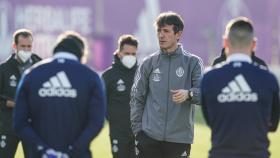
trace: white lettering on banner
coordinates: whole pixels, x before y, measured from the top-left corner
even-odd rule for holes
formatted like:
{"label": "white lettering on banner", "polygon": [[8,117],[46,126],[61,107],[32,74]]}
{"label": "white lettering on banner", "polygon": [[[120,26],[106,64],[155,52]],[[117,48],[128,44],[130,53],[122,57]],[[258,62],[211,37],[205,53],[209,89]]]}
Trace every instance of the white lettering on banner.
{"label": "white lettering on banner", "polygon": [[57,36],[56,36],[53,34],[47,34],[41,33],[37,33],[35,37],[36,39],[36,44],[34,46],[34,50],[39,50],[40,54],[40,58],[41,57],[44,59],[49,57],[53,54],[51,53],[55,44]]}
{"label": "white lettering on banner", "polygon": [[70,20],[71,22],[70,26],[81,30],[82,33],[87,34],[91,33],[93,27],[90,22],[92,18],[90,15],[91,15],[91,10],[89,8],[75,7],[71,9],[71,16]]}
{"label": "white lettering on banner", "polygon": [[27,5],[23,6],[17,6],[15,12],[15,27],[27,27],[31,29],[35,32],[37,31],[50,32],[48,33],[55,32],[59,32],[67,30],[77,30],[84,34],[88,34],[92,32],[91,16],[91,9],[88,7],[69,7],[71,8],[61,7],[46,6],[36,5]]}
{"label": "white lettering on banner", "polygon": [[10,21],[11,23],[11,18],[10,20],[9,15],[13,12],[12,10],[12,6],[10,2],[6,0],[0,0],[0,42],[1,40],[0,48],[1,52],[0,55],[0,59],[2,59],[10,55],[11,50],[10,52],[11,46],[7,43],[12,43],[12,39],[10,35],[9,29],[11,28]]}

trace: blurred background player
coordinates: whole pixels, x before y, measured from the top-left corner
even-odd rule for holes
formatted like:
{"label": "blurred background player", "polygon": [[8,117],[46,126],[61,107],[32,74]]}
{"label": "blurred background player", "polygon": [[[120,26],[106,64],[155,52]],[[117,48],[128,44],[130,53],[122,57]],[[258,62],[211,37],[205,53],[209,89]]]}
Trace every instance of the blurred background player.
{"label": "blurred background player", "polygon": [[13,45],[14,53],[5,61],[1,63],[0,68],[0,157],[7,158],[13,158],[15,154],[19,140],[19,139],[14,132],[12,126],[12,114],[15,103],[14,100],[15,95],[17,86],[23,72],[30,67],[35,63],[41,60],[41,58],[35,54],[32,53],[33,43],[33,36],[31,31],[26,29],[19,29],[14,32],[13,39]]}
{"label": "blurred background player", "polygon": [[135,158],[134,141],[134,136],[131,129],[130,118],[130,108],[129,104],[130,100],[130,94],[136,69],[137,69],[137,62],[136,55],[137,51],[138,43],[137,39],[131,35],[123,35],[119,37],[118,44],[118,48],[114,54],[114,61],[111,67],[110,67],[104,72],[102,76],[105,82],[107,99],[108,107],[107,116],[110,128],[110,137],[112,148],[113,158]]}
{"label": "blurred background player", "polygon": [[[266,63],[260,58],[256,56],[254,51],[252,51],[250,55],[252,60],[253,64],[258,65],[263,68],[266,69],[268,69],[268,67]],[[213,66],[218,65],[216,64],[221,64],[226,61],[227,55],[226,51],[225,53],[225,48],[222,48],[221,53],[221,55],[215,58],[212,65]]]}

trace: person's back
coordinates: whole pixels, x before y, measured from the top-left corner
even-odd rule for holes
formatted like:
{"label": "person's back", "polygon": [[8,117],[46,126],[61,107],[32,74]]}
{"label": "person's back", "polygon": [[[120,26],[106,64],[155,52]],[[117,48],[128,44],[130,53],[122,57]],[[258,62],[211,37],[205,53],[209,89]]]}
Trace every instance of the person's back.
{"label": "person's back", "polygon": [[213,70],[206,73],[203,78],[201,84],[201,90],[202,110],[207,123],[211,129],[212,133],[212,147],[209,153],[209,158],[268,158],[269,154],[268,150],[269,142],[267,135],[269,131],[275,131],[278,125],[280,112],[279,99],[279,87],[276,78],[268,71],[254,64],[252,58],[252,52],[256,45],[256,40],[252,23],[248,18],[244,17],[233,18],[227,25],[224,36],[224,44],[227,54],[227,60],[224,66],[220,65]]}
{"label": "person's back", "polygon": [[92,140],[100,131],[103,125],[105,114],[105,101],[104,88],[102,82],[97,73],[96,73],[86,66],[80,63],[85,47],[74,34],[65,34],[66,36],[59,42],[54,50],[54,54],[53,58],[47,59],[39,63],[26,72],[21,81],[20,87],[17,93],[16,108],[14,114],[14,127],[16,132],[23,140],[27,142],[30,149],[30,154],[28,158],[35,158],[42,157],[42,155],[49,156],[64,154],[64,158],[68,155],[72,158],[90,158],[91,154],[89,147]]}
{"label": "person's back", "polygon": [[[84,113],[89,110],[90,110],[91,96],[95,94],[95,87],[101,86],[97,79],[98,79],[98,75],[76,61],[58,58],[50,62],[50,63],[39,66],[27,76],[26,82],[32,83],[29,88],[30,95],[28,99],[32,101],[29,105],[31,116],[33,118],[32,123],[34,128],[46,142],[49,145],[57,149],[61,150],[76,139],[79,135],[82,129],[86,126],[87,122],[88,113]],[[98,100],[92,100],[97,103],[98,103]]]}
{"label": "person's back", "polygon": [[[202,99],[203,111],[206,117],[208,124],[212,130],[212,148],[209,154],[209,158],[217,158],[221,157],[234,158],[253,158],[257,157],[264,158],[269,157],[268,147],[269,143],[267,135],[269,128],[275,130],[278,125],[274,123],[272,127],[269,126],[270,119],[278,119],[276,114],[274,117],[270,116],[273,110],[277,114],[277,109],[272,109],[280,105],[273,105],[271,101],[278,99],[278,93],[279,89],[275,77],[267,71],[260,68],[249,63],[243,62],[231,62],[206,74],[205,75],[201,85],[203,97]],[[224,78],[219,80],[219,84],[217,84],[217,78]]]}

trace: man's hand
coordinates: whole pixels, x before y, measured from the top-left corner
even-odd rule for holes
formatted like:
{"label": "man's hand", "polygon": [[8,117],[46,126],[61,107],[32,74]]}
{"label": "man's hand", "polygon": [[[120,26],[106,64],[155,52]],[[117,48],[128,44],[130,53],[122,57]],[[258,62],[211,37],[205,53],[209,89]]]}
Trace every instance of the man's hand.
{"label": "man's hand", "polygon": [[56,151],[53,149],[47,149],[43,155],[42,154],[42,158],[69,158],[69,156],[65,153],[61,153],[63,152]]}
{"label": "man's hand", "polygon": [[175,103],[179,104],[182,103],[188,99],[189,99],[189,94],[188,96],[189,91],[188,90],[180,89],[178,90],[170,90],[172,94],[172,99]]}
{"label": "man's hand", "polygon": [[7,100],[6,102],[6,106],[9,108],[13,108],[15,106],[15,102],[11,100]]}

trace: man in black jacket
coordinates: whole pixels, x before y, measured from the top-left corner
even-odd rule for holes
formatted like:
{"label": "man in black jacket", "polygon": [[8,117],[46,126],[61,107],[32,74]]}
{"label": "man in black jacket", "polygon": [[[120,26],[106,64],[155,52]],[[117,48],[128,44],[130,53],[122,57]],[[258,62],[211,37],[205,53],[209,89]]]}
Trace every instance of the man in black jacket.
{"label": "man in black jacket", "polygon": [[[267,65],[263,60],[256,56],[254,50],[251,54],[251,58],[254,65],[257,65],[265,69],[268,69],[268,66]],[[227,56],[226,55],[225,48],[223,48],[221,52],[221,55],[215,58],[213,63],[212,66],[214,66],[215,65],[223,62],[226,61]]]}
{"label": "man in black jacket", "polygon": [[19,139],[15,134],[12,127],[12,114],[15,103],[14,100],[15,95],[17,86],[23,72],[32,65],[37,62],[41,60],[41,58],[35,54],[31,53],[32,49],[33,36],[31,31],[26,29],[19,29],[14,33],[13,38],[14,39],[13,48],[15,52],[5,61],[0,65],[0,158],[13,158],[15,154],[19,140]]}
{"label": "man in black jacket", "polygon": [[118,44],[118,48],[114,54],[114,61],[111,67],[110,67],[104,72],[102,76],[105,82],[107,98],[108,107],[107,118],[109,122],[110,130],[110,136],[112,148],[113,158],[135,158],[134,145],[134,138],[130,126],[130,108],[129,104],[130,100],[130,91],[133,83],[135,71],[137,70],[136,53],[138,45],[138,41],[131,35],[122,35],[119,39]]}

